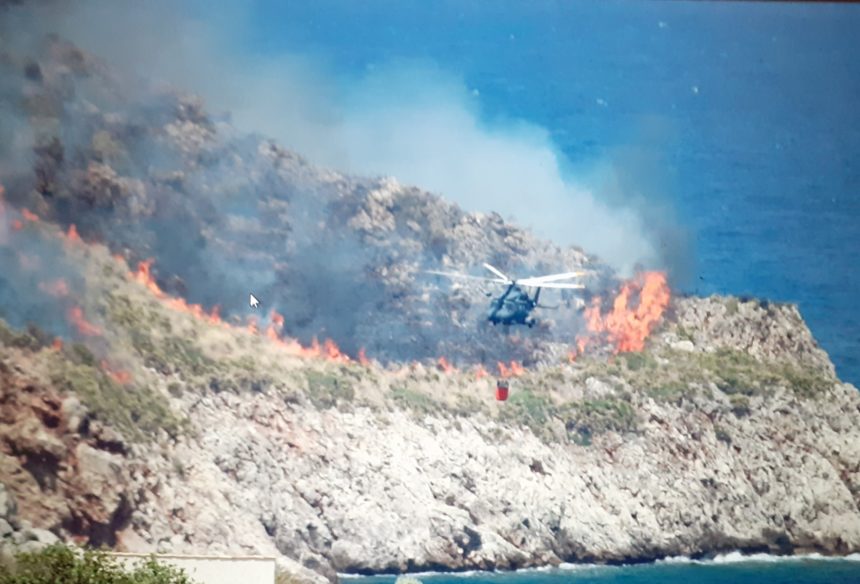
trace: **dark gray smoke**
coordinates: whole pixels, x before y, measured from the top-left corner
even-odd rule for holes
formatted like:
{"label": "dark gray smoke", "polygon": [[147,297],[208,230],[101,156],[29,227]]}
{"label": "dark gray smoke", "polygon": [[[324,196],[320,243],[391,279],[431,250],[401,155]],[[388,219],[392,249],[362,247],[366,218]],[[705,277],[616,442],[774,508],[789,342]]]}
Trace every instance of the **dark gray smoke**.
{"label": "dark gray smoke", "polygon": [[[665,230],[655,233],[653,218],[627,196],[619,198],[585,186],[562,171],[563,161],[545,129],[521,121],[487,122],[481,115],[480,101],[455,74],[440,70],[432,63],[394,61],[380,64],[362,77],[342,80],[311,54],[284,53],[263,57],[246,50],[246,4],[239,2],[219,3],[219,10],[191,16],[183,11],[183,4],[159,0],[143,3],[91,0],[83,2],[51,4],[54,8],[38,10],[38,29],[57,30],[80,46],[108,59],[124,77],[141,76],[163,80],[199,93],[218,111],[229,111],[237,128],[264,133],[324,166],[367,175],[390,175],[439,193],[470,211],[495,211],[559,243],[580,245],[628,275],[636,264],[671,268],[662,236]],[[654,184],[643,183],[653,192]],[[669,225],[665,215],[660,222]]]}
{"label": "dark gray smoke", "polygon": [[[241,130],[259,128],[311,153],[314,159],[355,171],[391,171],[439,190],[469,209],[496,209],[519,216],[538,232],[585,244],[628,271],[638,261],[654,262],[653,234],[631,208],[611,209],[589,192],[562,179],[557,156],[545,133],[531,126],[497,127],[482,125],[473,100],[448,76],[437,71],[417,81],[427,70],[401,66],[370,76],[340,96],[303,59],[285,56],[285,63],[248,63],[212,34],[218,27],[195,25],[162,2],[134,8],[122,3],[87,2],[4,12],[0,74],[3,157],[0,176],[11,205],[30,208],[65,227],[75,223],[84,239],[101,240],[133,261],[155,258],[154,272],[163,290],[235,317],[246,317],[249,290],[286,317],[285,332],[302,340],[331,337],[353,356],[363,346],[373,358],[400,359],[446,356],[455,361],[530,360],[546,341],[571,342],[580,322],[574,306],[557,297],[562,309],[546,316],[545,326],[515,335],[489,329],[483,318],[488,288],[458,288],[421,274],[425,268],[471,270],[486,260],[515,275],[567,270],[592,263],[582,252],[550,245],[508,225],[496,214],[471,215],[431,194],[387,180],[355,178],[321,170],[268,140]],[[222,106],[233,106],[237,128],[227,116],[210,114],[201,101],[152,79],[185,81]],[[111,58],[111,65],[79,48],[76,42]],[[5,309],[15,311],[21,296],[3,298]],[[382,97],[391,80],[402,92]]]}

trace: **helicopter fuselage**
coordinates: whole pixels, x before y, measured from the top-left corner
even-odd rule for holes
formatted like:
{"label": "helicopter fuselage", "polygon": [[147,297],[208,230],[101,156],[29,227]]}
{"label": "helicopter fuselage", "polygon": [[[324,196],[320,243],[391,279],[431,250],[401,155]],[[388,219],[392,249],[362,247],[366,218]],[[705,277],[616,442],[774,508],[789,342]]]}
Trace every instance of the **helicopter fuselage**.
{"label": "helicopter fuselage", "polygon": [[[536,308],[558,308],[543,306],[538,304],[541,288],[562,289],[584,289],[584,285],[572,282],[568,280],[587,274],[583,271],[567,272],[534,277],[529,277],[518,280],[512,279],[497,268],[485,262],[484,267],[492,273],[494,277],[483,277],[459,273],[428,270],[427,273],[458,279],[488,281],[498,284],[503,284],[507,287],[502,294],[491,301],[487,315],[487,320],[493,324],[513,325],[520,324],[532,327],[537,323],[536,319],[532,314]],[[534,288],[535,292],[533,298],[525,288]]]}
{"label": "helicopter fuselage", "polygon": [[535,325],[536,321],[532,314],[537,305],[540,288],[532,299],[527,292],[515,284],[511,284],[500,297],[495,298],[491,301],[487,317],[488,321],[495,325],[500,324],[506,325],[521,324],[531,327]]}

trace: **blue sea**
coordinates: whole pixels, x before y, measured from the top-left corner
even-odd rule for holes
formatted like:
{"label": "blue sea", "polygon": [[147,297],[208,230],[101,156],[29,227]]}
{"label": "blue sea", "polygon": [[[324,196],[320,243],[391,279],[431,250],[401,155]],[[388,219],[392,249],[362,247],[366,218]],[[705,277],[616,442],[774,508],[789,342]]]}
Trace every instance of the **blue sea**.
{"label": "blue sea", "polygon": [[[562,582],[575,584],[733,584],[857,584],[860,580],[860,563],[857,558],[842,560],[818,559],[777,559],[771,556],[758,556],[753,559],[741,561],[737,558],[721,561],[693,562],[684,560],[659,562],[655,564],[628,566],[564,565],[557,569],[544,569],[502,573],[470,572],[459,574],[447,574],[431,573],[415,575],[425,584],[558,584]],[[358,584],[394,584],[396,577],[376,577],[345,577],[343,581]]]}
{"label": "blue sea", "polygon": [[298,3],[256,0],[249,28],[251,43],[261,53],[290,51],[319,56],[335,71],[351,76],[396,59],[419,59],[460,76],[479,98],[483,117],[521,119],[547,129],[573,174],[608,157],[627,156],[643,195],[669,201],[685,237],[668,241],[685,260],[676,275],[676,287],[688,293],[748,295],[798,303],[817,340],[830,354],[842,378],[860,385],[860,57],[860,5],[748,2],[437,1],[399,0],[356,2],[326,0]]}
{"label": "blue sea", "polygon": [[[503,573],[471,572],[460,574],[416,574],[417,578],[425,584],[557,584],[561,582],[575,584],[686,584],[693,582],[700,584],[757,584],[763,582],[770,584],[857,584],[860,580],[860,563],[854,560],[778,560],[771,558],[767,560],[736,562],[664,562],[634,566],[621,566],[569,565],[557,569],[531,570]],[[364,584],[393,584],[397,578],[390,576],[374,576],[370,577],[346,577],[342,581]]]}

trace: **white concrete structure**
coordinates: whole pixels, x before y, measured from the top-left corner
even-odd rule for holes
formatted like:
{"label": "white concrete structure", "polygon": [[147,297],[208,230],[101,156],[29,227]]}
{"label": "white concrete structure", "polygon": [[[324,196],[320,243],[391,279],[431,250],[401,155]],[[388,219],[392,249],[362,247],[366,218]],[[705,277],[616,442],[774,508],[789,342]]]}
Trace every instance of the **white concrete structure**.
{"label": "white concrete structure", "polygon": [[[155,558],[160,562],[176,566],[184,570],[189,577],[199,584],[275,584],[276,564],[274,557],[246,556],[203,556],[160,554],[155,554]],[[151,557],[147,554],[125,553],[115,552],[108,554],[126,565],[130,566]]]}

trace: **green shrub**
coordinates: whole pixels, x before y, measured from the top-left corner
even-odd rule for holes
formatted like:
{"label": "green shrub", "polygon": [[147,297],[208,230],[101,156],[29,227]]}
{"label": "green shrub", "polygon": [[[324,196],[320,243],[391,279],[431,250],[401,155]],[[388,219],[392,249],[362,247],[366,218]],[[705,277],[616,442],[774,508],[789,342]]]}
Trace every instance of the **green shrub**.
{"label": "green shrub", "polygon": [[671,379],[666,381],[660,380],[655,380],[652,386],[647,388],[646,393],[656,401],[668,403],[679,403],[684,396],[690,391],[689,385],[683,381]]}
{"label": "green shrub", "polygon": [[682,324],[678,324],[676,329],[676,333],[680,340],[685,340],[694,341],[695,339],[692,333],[687,330]]}
{"label": "green shrub", "polygon": [[580,445],[590,445],[594,435],[609,431],[613,431],[621,433],[634,432],[638,426],[636,415],[630,403],[616,398],[588,400],[580,403],[571,404],[567,420],[565,424],[569,439]]}
{"label": "green shrub", "polygon": [[433,414],[439,412],[441,408],[441,404],[428,395],[420,392],[399,387],[392,389],[390,394],[395,403],[406,409],[422,415]]}
{"label": "green shrub", "polygon": [[732,297],[727,300],[726,305],[726,316],[732,316],[738,313],[739,309],[739,302],[737,298]]}
{"label": "green shrub", "polygon": [[624,353],[622,356],[628,369],[632,371],[637,371],[644,368],[651,369],[656,367],[657,363],[652,356],[644,352],[632,352],[628,353]]}
{"label": "green shrub", "polygon": [[305,374],[308,385],[310,401],[318,408],[324,409],[334,407],[343,402],[351,402],[354,398],[355,394],[351,383],[335,373],[312,370],[308,370]]}
{"label": "green shrub", "polygon": [[52,372],[52,382],[65,391],[77,395],[93,414],[99,419],[114,427],[127,438],[133,440],[145,441],[154,438],[158,429],[162,429],[172,436],[177,436],[185,430],[186,422],[175,415],[165,397],[150,388],[142,386],[122,387],[99,369],[89,365],[69,363],[63,360]]}
{"label": "green shrub", "polygon": [[502,419],[514,422],[528,427],[537,435],[543,435],[548,420],[555,415],[556,409],[548,398],[537,394],[527,389],[522,389],[513,393],[507,401],[502,411]]}
{"label": "green shrub", "polygon": [[80,551],[58,544],[37,552],[20,553],[15,555],[11,565],[0,565],[0,584],[194,584],[192,580],[179,568],[159,563],[154,557],[144,560],[129,568],[124,567],[115,559],[102,552],[89,550]]}
{"label": "green shrub", "polygon": [[729,445],[732,443],[731,437],[725,429],[721,426],[715,425],[714,429],[717,440],[725,443]]}
{"label": "green shrub", "polygon": [[755,395],[757,391],[757,380],[753,379],[748,372],[742,372],[732,369],[728,369],[720,374],[720,379],[716,385],[725,393],[731,395],[737,394],[746,395]]}
{"label": "green shrub", "polygon": [[97,362],[95,355],[84,345],[81,343],[75,342],[70,345],[67,354],[70,360],[75,363],[78,364],[90,366],[95,366]]}
{"label": "green shrub", "polygon": [[592,445],[592,432],[590,428],[586,426],[578,426],[574,425],[568,429],[568,433],[569,439],[577,445],[587,447]]}
{"label": "green shrub", "polygon": [[458,416],[468,417],[480,413],[484,413],[487,409],[484,403],[477,398],[471,395],[459,395],[456,403],[453,408],[453,413]]}
{"label": "green shrub", "polygon": [[33,324],[29,324],[26,330],[21,332],[16,331],[9,327],[5,321],[0,320],[0,344],[1,344],[31,351],[36,351],[52,343],[53,338],[37,326]]}
{"label": "green shrub", "polygon": [[786,382],[790,389],[802,397],[812,397],[824,388],[832,386],[833,384],[832,380],[828,380],[824,375],[810,370],[798,368],[791,365],[785,364],[780,372],[782,377]]}
{"label": "green shrub", "polygon": [[199,376],[208,374],[217,370],[216,362],[202,353],[195,343],[183,337],[169,336],[156,339],[141,330],[130,330],[131,342],[135,349],[142,357],[145,364],[163,373],[176,373]]}
{"label": "green shrub", "polygon": [[738,395],[731,395],[729,399],[732,412],[739,418],[750,414],[750,404],[749,400],[746,396]]}

